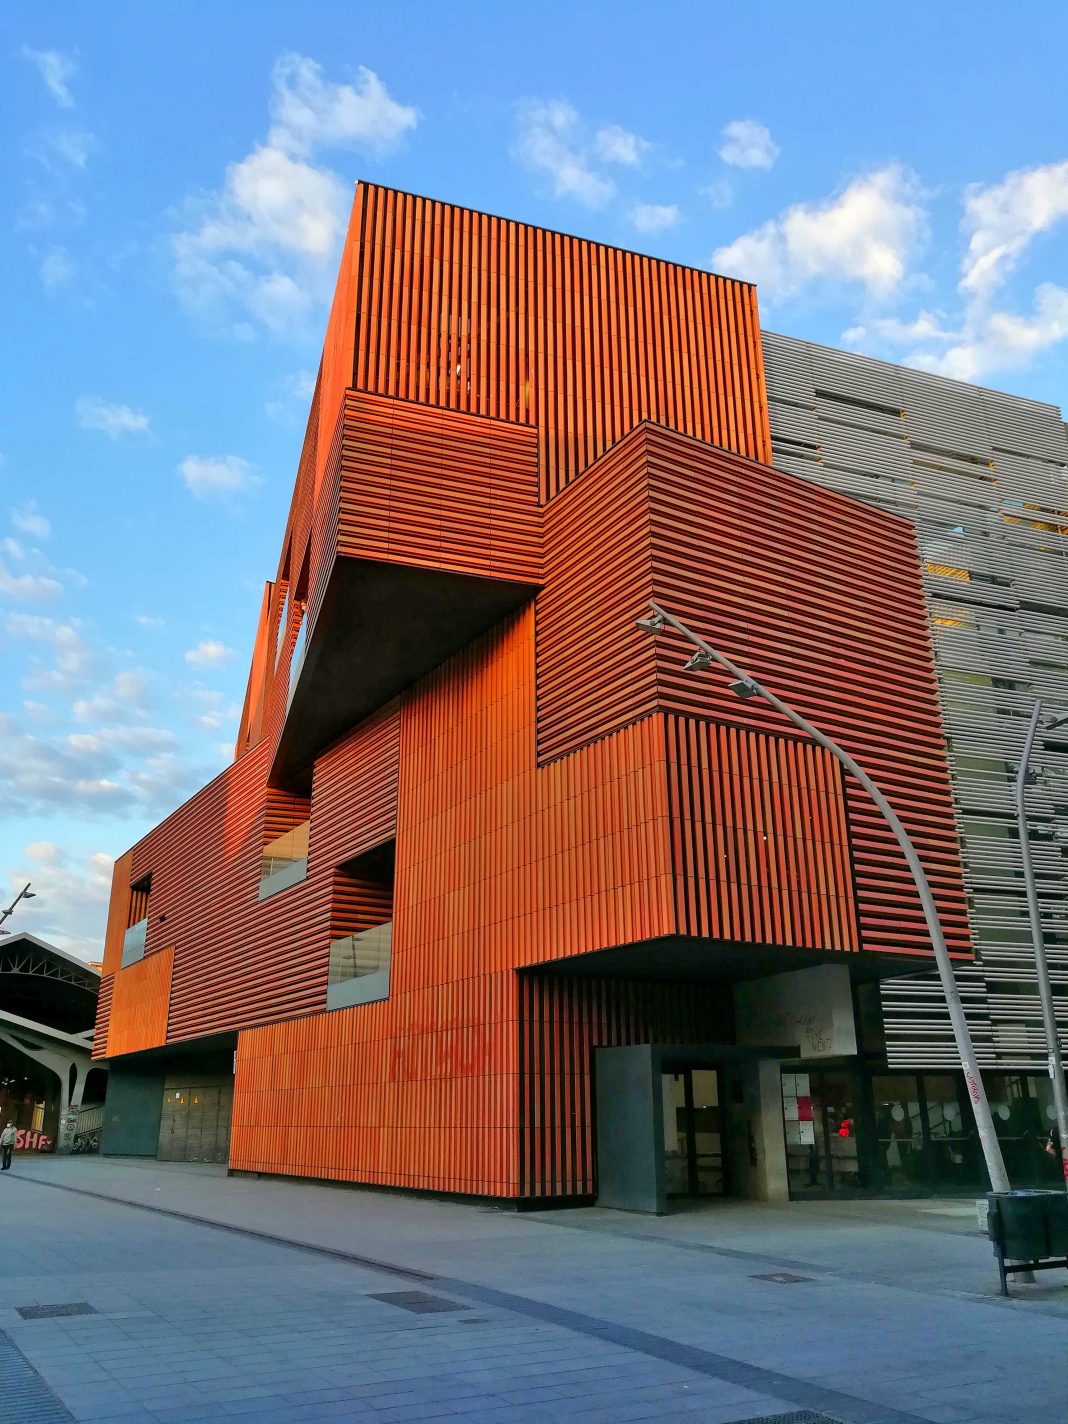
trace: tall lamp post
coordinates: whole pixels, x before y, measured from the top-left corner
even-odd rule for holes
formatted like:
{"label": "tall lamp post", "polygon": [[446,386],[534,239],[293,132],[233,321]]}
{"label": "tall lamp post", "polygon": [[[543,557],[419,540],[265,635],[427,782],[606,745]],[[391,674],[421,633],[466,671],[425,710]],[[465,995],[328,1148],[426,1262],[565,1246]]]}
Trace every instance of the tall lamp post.
{"label": "tall lamp post", "polygon": [[[1041,721],[1042,705],[1040,698],[1035,703],[1026,735],[1015,786],[1015,796],[1018,828],[1042,1015],[1048,1053],[1048,1069],[1052,1084],[1062,1176],[1068,1191],[1068,1100],[1051,984],[1048,967],[1037,887],[1034,875],[1026,813],[1026,787],[1030,777],[1029,764],[1035,738]],[[1068,724],[1068,715],[1049,721],[1046,730],[1052,730]]]}
{"label": "tall lamp post", "polygon": [[31,883],[29,881],[24,888],[16,895],[10,906],[0,912],[0,934],[7,934],[11,932],[3,928],[4,923],[13,913],[21,900],[35,898],[35,894],[30,887]]}
{"label": "tall lamp post", "polygon": [[757,695],[794,725],[831,753],[866,791],[886,821],[901,848],[916,885],[935,956],[976,1123],[992,1190],[999,1193],[1011,1190],[1002,1155],[933,894],[915,847],[889,802],[868,775],[843,748],[655,602],[650,602],[652,617],[637,620],[637,627],[654,634],[664,631],[665,626],[675,629],[698,649],[684,666],[691,671],[702,671],[716,663],[731,676],[730,689],[743,700]]}

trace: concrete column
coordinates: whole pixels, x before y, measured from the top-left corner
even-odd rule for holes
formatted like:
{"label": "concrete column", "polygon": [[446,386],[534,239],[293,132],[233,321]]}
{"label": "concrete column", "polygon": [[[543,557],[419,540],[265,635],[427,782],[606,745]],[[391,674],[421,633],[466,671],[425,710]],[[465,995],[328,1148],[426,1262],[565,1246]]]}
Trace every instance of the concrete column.
{"label": "concrete column", "polygon": [[726,1101],[723,1109],[730,1194],[748,1199],[771,1202],[789,1200],[780,1069],[778,1059],[761,1059],[728,1065],[723,1074]]}

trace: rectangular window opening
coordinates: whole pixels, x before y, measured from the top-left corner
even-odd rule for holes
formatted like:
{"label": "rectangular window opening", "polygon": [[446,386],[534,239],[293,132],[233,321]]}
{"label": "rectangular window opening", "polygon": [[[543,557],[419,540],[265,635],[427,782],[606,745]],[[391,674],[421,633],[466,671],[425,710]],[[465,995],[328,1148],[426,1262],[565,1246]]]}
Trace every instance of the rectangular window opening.
{"label": "rectangular window opening", "polygon": [[340,865],[335,872],[332,903],[327,998],[327,1009],[333,1009],[378,1001],[388,997],[391,966],[395,864],[395,840]]}
{"label": "rectangular window opening", "polygon": [[269,790],[264,828],[265,840],[262,848],[258,897],[262,900],[304,880],[307,876],[310,823],[308,798],[292,797]]}
{"label": "rectangular window opening", "polygon": [[142,877],[131,885],[129,905],[127,915],[127,927],[124,934],[120,967],[126,967],[141,960],[145,953],[149,920],[149,904],[151,889],[151,874]]}

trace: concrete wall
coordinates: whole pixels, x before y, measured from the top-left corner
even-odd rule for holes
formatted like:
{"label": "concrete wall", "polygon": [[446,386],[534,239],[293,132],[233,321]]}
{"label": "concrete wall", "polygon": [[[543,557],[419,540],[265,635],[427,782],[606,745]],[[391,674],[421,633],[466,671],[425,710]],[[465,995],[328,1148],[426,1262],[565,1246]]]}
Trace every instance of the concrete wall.
{"label": "concrete wall", "polygon": [[115,1065],[111,1068],[107,1090],[101,1139],[101,1155],[157,1156],[163,1092],[163,1074],[161,1070],[136,1071]]}
{"label": "concrete wall", "polygon": [[660,1214],[667,1208],[663,1163],[663,1103],[661,1091],[659,1055],[651,1045],[600,1049],[595,1052],[596,1136],[598,1170],[598,1206]]}

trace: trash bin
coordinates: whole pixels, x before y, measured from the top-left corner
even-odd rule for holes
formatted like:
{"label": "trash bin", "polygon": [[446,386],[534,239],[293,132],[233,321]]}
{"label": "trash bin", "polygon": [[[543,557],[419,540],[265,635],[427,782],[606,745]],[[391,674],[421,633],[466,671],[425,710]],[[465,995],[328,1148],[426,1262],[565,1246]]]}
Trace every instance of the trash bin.
{"label": "trash bin", "polygon": [[988,1194],[987,1230],[998,1258],[1003,1293],[1007,1293],[1005,1279],[1006,1271],[1014,1269],[1005,1262],[1026,1263],[1029,1268],[1045,1269],[1068,1265],[1068,1195],[1060,1191],[1035,1189]]}
{"label": "trash bin", "polygon": [[1005,1257],[1014,1260],[1035,1260],[1049,1255],[1044,1202],[1046,1192],[1021,1190],[1007,1193],[989,1193],[988,1235],[993,1242],[999,1246]]}

